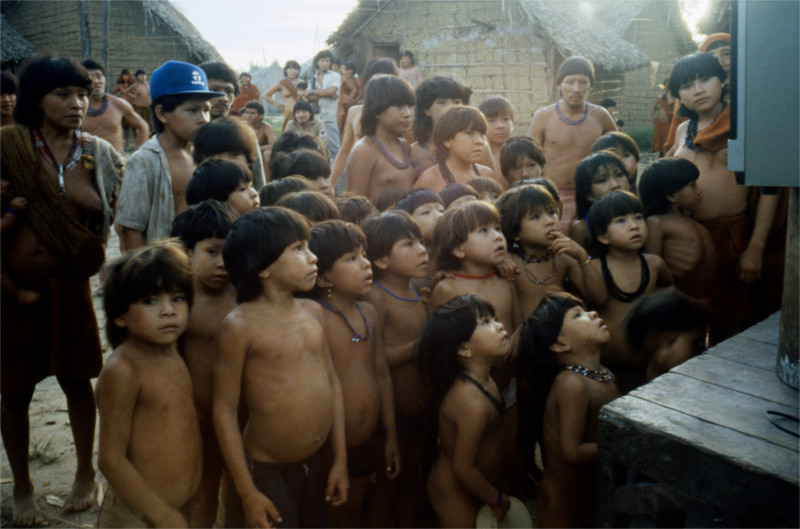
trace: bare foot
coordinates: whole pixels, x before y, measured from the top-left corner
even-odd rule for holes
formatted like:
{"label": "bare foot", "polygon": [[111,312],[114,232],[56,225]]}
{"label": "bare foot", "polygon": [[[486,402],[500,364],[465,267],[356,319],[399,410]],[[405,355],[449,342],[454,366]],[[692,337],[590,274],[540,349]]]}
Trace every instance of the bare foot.
{"label": "bare foot", "polygon": [[15,486],[14,490],[13,511],[13,522],[15,527],[30,527],[36,525],[41,525],[44,521],[44,517],[43,513],[38,507],[32,485],[27,486]]}
{"label": "bare foot", "polygon": [[21,289],[17,291],[17,302],[21,304],[32,304],[37,302],[41,297],[40,293],[29,290]]}
{"label": "bare foot", "polygon": [[72,490],[65,501],[64,508],[65,512],[74,512],[83,511],[91,507],[95,504],[96,492],[96,484],[93,478],[90,480],[80,480],[78,479],[74,482]]}

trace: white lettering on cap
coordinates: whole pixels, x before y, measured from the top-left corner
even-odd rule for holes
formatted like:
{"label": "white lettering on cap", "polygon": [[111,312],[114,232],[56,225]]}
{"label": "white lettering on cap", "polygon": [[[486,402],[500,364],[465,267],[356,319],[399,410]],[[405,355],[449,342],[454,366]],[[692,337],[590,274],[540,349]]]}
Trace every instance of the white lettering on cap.
{"label": "white lettering on cap", "polygon": [[192,79],[191,83],[194,85],[204,85],[201,74],[197,71],[192,72]]}

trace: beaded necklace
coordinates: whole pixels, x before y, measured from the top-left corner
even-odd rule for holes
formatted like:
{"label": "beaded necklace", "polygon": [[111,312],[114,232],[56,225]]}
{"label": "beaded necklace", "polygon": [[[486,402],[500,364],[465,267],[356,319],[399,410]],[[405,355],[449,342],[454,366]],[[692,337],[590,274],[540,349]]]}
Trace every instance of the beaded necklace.
{"label": "beaded necklace", "polygon": [[604,365],[598,370],[591,370],[582,366],[571,364],[563,364],[560,370],[569,370],[583,376],[606,384],[612,380],[611,373]]}
{"label": "beaded necklace", "polygon": [[319,300],[319,302],[324,308],[342,317],[345,323],[353,333],[354,335],[351,341],[354,342],[367,341],[371,336],[371,331],[367,319],[364,314],[360,305],[354,301],[354,304],[362,318],[366,329],[366,334],[365,336],[358,333],[342,310],[336,307],[326,300]]}
{"label": "beaded necklace", "polygon": [[532,256],[520,255],[524,262],[528,264],[536,263],[540,263],[549,261],[551,257],[551,253],[549,250],[548,253],[544,255],[544,257],[539,258]]}
{"label": "beaded necklace", "polygon": [[103,114],[107,110],[108,104],[108,97],[104,95],[102,104],[99,109],[95,109],[90,106],[87,109],[86,113],[87,117],[95,117]]}
{"label": "beaded necklace", "polygon": [[390,295],[395,298],[402,301],[412,302],[416,302],[420,300],[420,294],[412,289],[412,292],[416,293],[416,298],[408,298],[402,297],[394,293],[384,286],[377,281],[372,282]]}
{"label": "beaded necklace", "polygon": [[410,167],[410,154],[403,143],[399,141],[403,153],[404,159],[402,163],[395,160],[375,135],[367,136],[392,165],[397,168],[403,170]]}
{"label": "beaded necklace", "polygon": [[560,120],[565,124],[569,126],[575,126],[579,125],[585,121],[588,115],[589,109],[589,105],[585,103],[585,111],[583,115],[580,119],[576,121],[569,118],[561,111],[559,105],[560,101],[555,104],[555,110]]}
{"label": "beaded necklace", "polygon": [[602,273],[610,295],[615,299],[627,303],[631,303],[643,294],[647,288],[650,278],[650,272],[646,260],[640,252],[638,255],[641,263],[641,279],[640,284],[635,292],[625,292],[618,288],[608,267],[607,260],[607,255],[601,256]]}
{"label": "beaded necklace", "polygon": [[[553,279],[556,274],[556,266],[555,259],[552,260],[551,265],[551,271],[549,275],[544,278],[540,279],[536,278],[526,265],[529,261],[522,257],[523,262],[522,267],[526,277],[530,282],[537,285],[546,284],[551,284]],[[536,263],[545,262],[550,259],[549,257],[542,260],[532,261]]]}
{"label": "beaded necklace", "polygon": [[453,273],[454,276],[459,278],[472,280],[476,280],[489,279],[495,276],[496,272],[494,269],[492,271],[486,274],[480,275],[472,275],[456,272]]}
{"label": "beaded necklace", "polygon": [[81,140],[77,131],[74,131],[73,142],[63,164],[59,164],[39,129],[32,129],[35,145],[46,162],[58,170],[58,178],[59,194],[66,199],[66,192],[64,180],[64,172],[70,172],[77,166],[81,158],[82,152]]}

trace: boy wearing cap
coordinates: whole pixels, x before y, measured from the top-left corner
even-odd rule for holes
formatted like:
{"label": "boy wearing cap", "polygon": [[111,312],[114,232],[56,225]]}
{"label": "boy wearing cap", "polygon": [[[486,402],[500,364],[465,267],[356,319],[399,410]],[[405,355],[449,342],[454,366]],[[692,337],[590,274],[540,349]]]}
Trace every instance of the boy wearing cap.
{"label": "boy wearing cap", "polygon": [[305,134],[317,137],[325,150],[327,156],[327,139],[325,123],[315,118],[312,106],[309,102],[302,100],[294,104],[293,113],[293,119],[288,122],[284,131]]}
{"label": "boy wearing cap", "polygon": [[179,61],[168,61],[153,72],[150,83],[151,106],[155,135],[129,158],[126,173],[120,192],[117,209],[116,222],[122,229],[121,247],[130,251],[155,241],[169,237],[172,220],[186,208],[185,193],[186,186],[196,167],[193,160],[191,140],[195,132],[209,121],[210,99],[225,96],[220,93],[209,91],[206,75],[199,67]]}

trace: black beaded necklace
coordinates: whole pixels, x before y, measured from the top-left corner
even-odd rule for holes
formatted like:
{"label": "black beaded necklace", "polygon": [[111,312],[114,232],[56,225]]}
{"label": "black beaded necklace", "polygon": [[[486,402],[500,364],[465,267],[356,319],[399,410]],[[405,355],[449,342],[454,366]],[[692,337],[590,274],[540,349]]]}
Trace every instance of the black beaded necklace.
{"label": "black beaded necklace", "polygon": [[610,295],[615,299],[627,303],[631,303],[643,294],[647,288],[650,280],[650,273],[649,268],[643,254],[638,253],[641,265],[641,281],[639,286],[636,291],[631,293],[622,291],[615,283],[607,264],[607,255],[600,256],[603,276]]}

